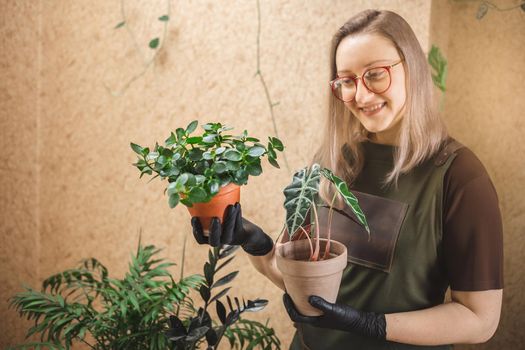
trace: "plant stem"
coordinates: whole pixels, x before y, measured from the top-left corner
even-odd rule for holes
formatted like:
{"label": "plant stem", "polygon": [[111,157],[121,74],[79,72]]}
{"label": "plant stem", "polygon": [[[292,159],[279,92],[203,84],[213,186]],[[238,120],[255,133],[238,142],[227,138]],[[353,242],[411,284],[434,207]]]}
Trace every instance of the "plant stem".
{"label": "plant stem", "polygon": [[333,207],[337,195],[337,191],[335,191],[334,194],[332,201],[330,205],[329,213],[328,218],[328,226],[327,239],[328,239],[327,243],[325,247],[325,251],[323,257],[323,259],[327,259],[328,255],[329,257],[330,247],[331,227],[332,220],[333,216]]}
{"label": "plant stem", "polygon": [[312,207],[314,215],[315,223],[316,234],[315,239],[315,249],[313,254],[314,255],[310,257],[310,261],[318,261],[319,259],[320,242],[319,241],[320,236],[318,215],[317,213],[316,204],[314,203]]}

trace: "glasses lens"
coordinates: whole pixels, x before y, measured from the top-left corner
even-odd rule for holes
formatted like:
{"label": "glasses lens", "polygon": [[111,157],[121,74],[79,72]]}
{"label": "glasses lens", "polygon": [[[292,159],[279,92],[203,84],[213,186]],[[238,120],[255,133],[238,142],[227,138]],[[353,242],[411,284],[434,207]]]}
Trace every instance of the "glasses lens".
{"label": "glasses lens", "polygon": [[337,79],[333,81],[332,86],[332,90],[334,95],[339,99],[346,102],[353,100],[356,92],[356,85],[354,80],[348,77],[343,77]]}
{"label": "glasses lens", "polygon": [[363,79],[367,87],[371,92],[376,93],[380,93],[384,92],[389,88],[390,84],[390,75],[388,69],[384,68],[374,68],[369,70],[364,74]]}

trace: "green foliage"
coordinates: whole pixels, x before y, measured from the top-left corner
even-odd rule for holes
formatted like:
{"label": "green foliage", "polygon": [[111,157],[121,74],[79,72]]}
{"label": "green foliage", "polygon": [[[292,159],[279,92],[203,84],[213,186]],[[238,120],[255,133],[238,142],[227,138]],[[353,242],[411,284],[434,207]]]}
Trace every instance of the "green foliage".
{"label": "green foliage", "polygon": [[198,135],[191,135],[197,129],[198,121],[194,120],[185,128],[177,128],[165,141],[163,145],[156,144],[152,149],[131,143],[131,147],[138,157],[137,162],[133,164],[140,172],[141,177],[145,174],[158,176],[168,181],[167,191],[169,207],[173,208],[180,203],[190,207],[196,202],[208,202],[213,196],[219,192],[220,187],[233,183],[243,186],[247,183],[249,176],[259,176],[262,172],[261,159],[267,155],[270,164],[278,168],[277,157],[277,151],[282,152],[284,147],[281,141],[274,137],[269,137],[267,145],[261,144],[259,139],[249,136],[246,130],[239,136],[224,133],[232,128],[220,123],[209,123],[202,126],[204,132]]}
{"label": "green foliage", "polygon": [[343,180],[338,177],[330,170],[326,168],[321,168],[320,164],[314,164],[310,167],[305,167],[294,174],[292,181],[284,190],[285,199],[284,206],[286,210],[286,229],[291,238],[304,226],[307,216],[311,211],[312,206],[316,205],[315,200],[318,194],[321,175],[333,184],[336,190],[356,216],[360,224],[364,226],[367,231],[370,232],[366,218],[359,205],[356,197],[352,194]]}
{"label": "green foliage", "polygon": [[432,79],[436,87],[437,87],[443,92],[447,91],[446,90],[447,66],[447,61],[441,53],[440,49],[436,46],[432,45],[432,47],[428,55],[428,61],[431,66],[433,70],[432,75]]}
{"label": "green foliage", "polygon": [[[226,295],[230,287],[225,288],[211,298],[212,290],[230,283],[237,275],[237,271],[232,272],[214,282],[215,274],[232,260],[233,255],[217,267],[217,261],[233,253],[233,248],[210,250],[210,261],[204,265],[205,276],[197,275],[182,277],[176,283],[167,268],[176,265],[155,257],[160,250],[151,245],[145,247],[139,244],[136,254],[132,256],[128,271],[123,279],[115,279],[109,277],[107,268],[94,258],[83,260],[77,268],[67,270],[51,276],[44,281],[40,291],[29,288],[11,298],[11,306],[15,308],[21,316],[34,321],[34,325],[27,331],[27,336],[40,335],[40,341],[14,346],[8,349],[70,349],[75,342],[81,342],[93,349],[145,349],[156,350],[173,348],[174,344],[169,338],[172,330],[170,319],[176,318],[185,325],[202,323],[204,313],[209,317],[204,321],[211,325],[212,321],[205,309],[213,302],[220,303],[219,298]],[[192,332],[194,346],[202,342],[206,334],[215,330],[223,332],[240,318],[228,315],[230,322],[225,326]],[[261,330],[257,334],[261,342],[274,344],[279,349],[279,341],[273,334],[273,330],[259,327],[254,323],[255,328]],[[258,299],[244,304],[244,310],[236,308],[235,316],[244,311],[255,311],[256,307],[264,306],[266,301]],[[205,306],[197,310],[189,294],[191,290],[199,291],[204,298]],[[235,343],[240,342],[242,338],[236,338]],[[194,349],[190,345],[183,349]],[[253,321],[242,320],[249,324]]]}

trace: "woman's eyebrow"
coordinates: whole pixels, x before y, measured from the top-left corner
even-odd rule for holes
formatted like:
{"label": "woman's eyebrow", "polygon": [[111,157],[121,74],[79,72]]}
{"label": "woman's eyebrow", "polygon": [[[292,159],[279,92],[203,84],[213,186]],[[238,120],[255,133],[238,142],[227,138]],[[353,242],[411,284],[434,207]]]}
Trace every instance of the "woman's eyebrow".
{"label": "woman's eyebrow", "polygon": [[[394,61],[394,59],[382,59],[378,60],[375,60],[370,62],[364,66],[363,67],[363,68],[367,68],[374,65],[379,63],[384,62]],[[349,70],[341,70],[336,72],[338,73],[336,74],[347,73],[351,73],[355,74],[353,71]]]}

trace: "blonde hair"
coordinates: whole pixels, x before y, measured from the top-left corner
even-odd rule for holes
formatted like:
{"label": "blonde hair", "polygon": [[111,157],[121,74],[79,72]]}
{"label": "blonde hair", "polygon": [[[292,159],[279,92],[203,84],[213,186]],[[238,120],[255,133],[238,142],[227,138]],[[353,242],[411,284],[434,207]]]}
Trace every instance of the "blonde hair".
{"label": "blonde hair", "polygon": [[[332,40],[330,55],[331,69],[331,79],[336,79],[337,69],[335,60],[337,47],[344,38],[350,35],[367,34],[377,34],[391,41],[403,61],[405,72],[407,99],[398,137],[398,146],[394,155],[394,166],[384,180],[384,185],[397,184],[399,175],[407,172],[436,153],[448,136],[445,126],[438,113],[433,98],[433,85],[430,72],[425,55],[412,29],[402,17],[391,11],[365,10],[352,17],[337,31]],[[315,154],[312,162],[331,169],[337,175],[352,184],[361,171],[364,161],[361,143],[368,139],[368,132],[344,104],[330,93],[328,114],[325,124],[325,132],[320,146]],[[334,194],[329,182],[322,179],[319,196],[326,202],[330,203]],[[336,205],[340,207],[342,203],[341,198],[337,198]]]}

